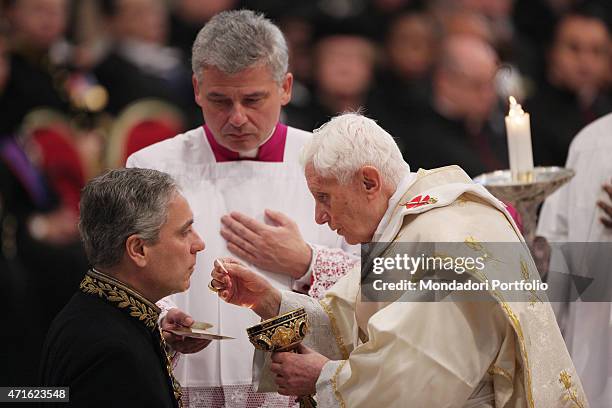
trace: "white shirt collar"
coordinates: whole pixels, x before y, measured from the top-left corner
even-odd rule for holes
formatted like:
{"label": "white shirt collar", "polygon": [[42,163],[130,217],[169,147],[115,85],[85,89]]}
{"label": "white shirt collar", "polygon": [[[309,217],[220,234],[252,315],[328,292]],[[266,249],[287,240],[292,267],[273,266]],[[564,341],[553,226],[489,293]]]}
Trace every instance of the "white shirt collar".
{"label": "white shirt collar", "polygon": [[266,143],[272,136],[276,130],[277,126],[274,126],[274,127],[271,132],[266,139],[259,143],[259,145],[254,149],[249,151],[243,152],[238,152],[240,158],[256,158],[258,153],[259,147]]}
{"label": "white shirt collar", "polygon": [[373,240],[376,241],[378,237],[382,236],[382,234],[387,227],[391,219],[391,216],[404,194],[413,183],[416,179],[416,173],[412,173],[408,167],[407,172],[399,182],[395,192],[390,198],[388,202],[388,207],[384,215],[379,223],[377,228],[373,236]]}

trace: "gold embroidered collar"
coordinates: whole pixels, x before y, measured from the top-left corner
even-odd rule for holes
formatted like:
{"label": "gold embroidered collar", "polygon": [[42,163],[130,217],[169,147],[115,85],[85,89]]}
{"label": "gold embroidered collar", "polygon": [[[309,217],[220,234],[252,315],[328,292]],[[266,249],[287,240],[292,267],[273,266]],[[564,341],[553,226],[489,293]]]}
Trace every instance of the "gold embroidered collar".
{"label": "gold embroidered collar", "polygon": [[91,268],[80,283],[80,290],[85,293],[89,294],[96,295],[114,305],[120,309],[125,310],[131,316],[143,322],[148,329],[155,330],[161,309],[138,292],[120,281],[110,276]]}

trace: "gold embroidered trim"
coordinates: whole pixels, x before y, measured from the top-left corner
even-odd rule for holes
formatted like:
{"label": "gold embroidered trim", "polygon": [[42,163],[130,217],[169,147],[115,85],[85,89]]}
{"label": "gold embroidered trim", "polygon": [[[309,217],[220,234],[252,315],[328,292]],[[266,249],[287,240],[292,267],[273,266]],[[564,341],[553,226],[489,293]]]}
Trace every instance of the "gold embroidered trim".
{"label": "gold embroidered trim", "polygon": [[497,259],[493,258],[481,242],[480,243],[477,239],[470,235],[464,239],[464,243],[471,249],[476,252],[480,253],[481,257],[484,258],[484,262],[495,260],[497,261]]}
{"label": "gold embroidered trim", "polygon": [[524,361],[525,365],[525,371],[526,390],[529,406],[533,408],[535,405],[533,400],[532,389],[532,385],[531,374],[527,352],[523,332],[519,320],[509,306],[500,296],[499,300],[501,305],[512,324],[519,339],[520,346]]}
{"label": "gold embroidered trim", "polygon": [[513,378],[511,374],[506,370],[500,367],[492,365],[487,372],[491,375],[499,375],[505,378],[512,384],[513,382]]}
{"label": "gold embroidered trim", "polygon": [[[523,356],[524,364],[527,400],[529,407],[533,408],[535,406],[533,398],[531,373],[524,336],[519,320],[498,291],[494,291],[492,292],[497,299],[505,313],[508,317],[518,337],[522,356]],[[477,252],[481,252],[487,258],[489,255],[485,250],[484,246],[472,236],[468,236],[463,242],[471,249]],[[486,280],[486,275],[482,274]],[[494,260],[494,258],[488,258]]]}
{"label": "gold embroidered trim", "polygon": [[484,251],[484,246],[477,240],[473,236],[469,235],[471,236],[466,237],[464,241],[467,246],[471,249],[477,252],[481,252]]}
{"label": "gold embroidered trim", "polygon": [[80,284],[80,290],[87,294],[96,295],[121,309],[129,311],[129,315],[139,320],[158,337],[159,345],[164,358],[165,367],[172,386],[173,393],[179,407],[183,407],[181,386],[173,375],[172,364],[167,352],[167,346],[165,340],[157,323],[161,309],[154,304],[139,293],[118,280],[112,277],[94,270],[89,270],[83,279]]}
{"label": "gold embroidered trim", "polygon": [[[527,352],[523,332],[519,320],[509,306],[504,300],[502,296],[498,291],[493,291],[494,295],[496,296],[502,307],[512,324],[519,340],[521,351],[525,364],[524,371],[525,369],[526,392],[529,406],[533,408],[534,404],[533,398],[531,374]],[[467,246],[471,249],[482,254],[486,258],[494,260],[486,251],[484,245],[478,241],[472,236],[468,236],[464,241]],[[528,277],[529,270],[520,270],[524,277],[525,271]]]}
{"label": "gold embroidered trim", "polygon": [[[526,261],[522,258],[521,257],[520,264],[521,274],[524,280],[526,281],[531,280],[531,277],[529,269]],[[537,295],[534,289],[532,289],[528,292],[530,292],[530,302],[529,302],[532,307],[537,303],[542,303],[542,301]]]}
{"label": "gold embroidered trim", "polygon": [[528,267],[525,261],[521,258],[520,264],[521,274],[524,280],[530,280],[530,275]]}
{"label": "gold embroidered trim", "polygon": [[167,350],[168,348],[160,327],[157,325],[157,330],[159,334],[160,345],[165,358],[165,364],[167,372],[172,384],[173,393],[176,400],[178,404],[179,408],[183,408],[182,395],[182,389],[180,384],[176,378],[173,373],[172,362]]}
{"label": "gold embroidered trim", "polygon": [[566,370],[562,370],[559,376],[559,381],[563,386],[566,393],[563,397],[563,401],[571,401],[574,408],[584,408],[585,404],[583,400],[578,398],[577,393],[572,382],[571,376]]}
{"label": "gold embroidered trim", "polygon": [[328,317],[338,346],[342,354],[343,359],[345,360],[349,358],[349,354],[344,344],[336,319],[328,305],[322,302],[319,302]]}
{"label": "gold embroidered trim", "polygon": [[341,408],[345,408],[347,406],[346,405],[341,394],[340,393],[337,388],[337,378],[340,372],[348,360],[344,359],[339,365],[331,379],[331,383],[335,396],[339,403]]}
{"label": "gold embroidered trim", "polygon": [[143,322],[148,329],[155,330],[161,309],[147,299],[139,293],[117,280],[109,276],[96,271],[90,270],[83,279],[80,284],[80,289],[85,293],[97,295],[115,305],[121,309],[129,309],[130,316],[134,317]]}

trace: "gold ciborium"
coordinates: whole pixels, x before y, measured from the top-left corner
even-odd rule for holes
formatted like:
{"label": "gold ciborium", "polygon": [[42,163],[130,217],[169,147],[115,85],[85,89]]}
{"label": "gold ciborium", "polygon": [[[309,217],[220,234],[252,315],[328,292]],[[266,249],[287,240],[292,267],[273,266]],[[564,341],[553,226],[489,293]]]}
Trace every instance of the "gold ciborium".
{"label": "gold ciborium", "polygon": [[[257,349],[268,352],[276,352],[287,351],[296,352],[297,347],[305,337],[309,329],[308,317],[303,307],[263,321],[247,329],[247,333],[250,341]],[[316,407],[316,402],[312,396],[299,397],[300,408],[307,408]]]}

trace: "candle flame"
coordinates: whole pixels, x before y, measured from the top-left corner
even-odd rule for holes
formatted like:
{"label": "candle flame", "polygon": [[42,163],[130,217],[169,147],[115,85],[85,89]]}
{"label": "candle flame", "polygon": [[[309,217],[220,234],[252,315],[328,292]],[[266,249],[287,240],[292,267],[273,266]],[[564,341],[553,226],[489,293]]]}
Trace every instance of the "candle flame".
{"label": "candle flame", "polygon": [[524,115],[525,113],[523,110],[521,105],[517,103],[516,99],[512,96],[509,96],[510,105],[509,108],[509,116],[512,117],[516,117]]}

